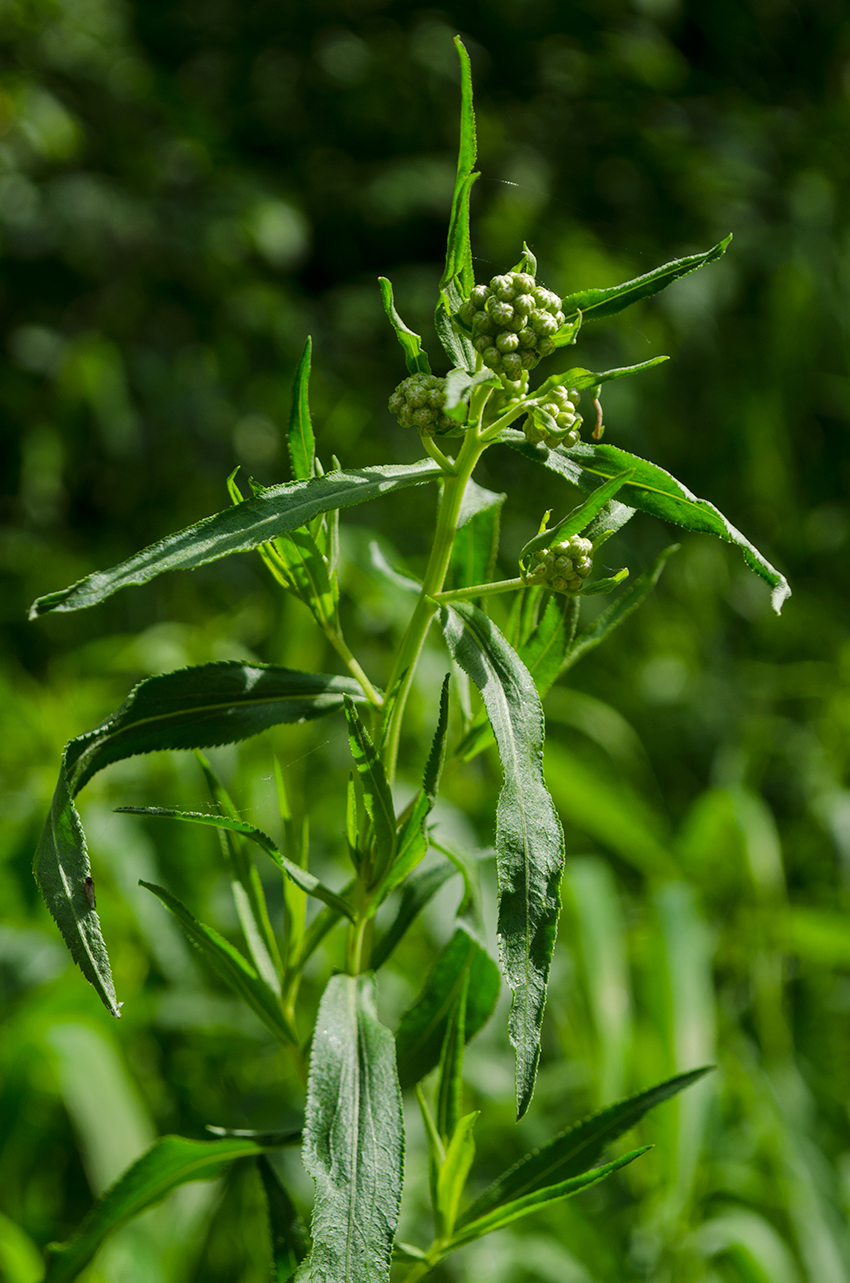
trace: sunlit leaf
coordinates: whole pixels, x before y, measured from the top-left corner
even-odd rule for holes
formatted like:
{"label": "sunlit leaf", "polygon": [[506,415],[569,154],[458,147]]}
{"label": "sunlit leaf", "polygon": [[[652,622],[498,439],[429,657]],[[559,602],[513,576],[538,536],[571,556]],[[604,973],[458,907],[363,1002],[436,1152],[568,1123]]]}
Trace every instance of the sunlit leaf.
{"label": "sunlit leaf", "polygon": [[396,820],[392,795],[382,761],[353,702],[347,699],[345,706],[349,735],[349,742],[362,792],[364,805],[369,816],[374,840],[374,861],[371,873],[373,883],[378,883],[392,864],[396,850]]}
{"label": "sunlit leaf", "polygon": [[373,978],[365,976],[336,975],[329,981],[319,1008],[312,1045],[305,1124],[304,1163],[315,1184],[309,1278],[335,1283],[384,1283],[388,1278],[402,1186],[404,1137],[401,1095],[395,1065],[393,1036],[377,1021]]}
{"label": "sunlit leaf", "polygon": [[475,1148],[472,1133],[478,1114],[478,1110],[458,1119],[447,1144],[445,1158],[440,1168],[437,1183],[437,1232],[442,1237],[449,1237],[453,1231],[466,1182],[474,1158]]}
{"label": "sunlit leaf", "polygon": [[731,234],[708,251],[687,256],[664,265],[648,273],[617,286],[588,289],[571,294],[562,299],[561,305],[566,316],[579,309],[586,321],[610,316],[638,301],[656,294],[678,279],[722,257],[732,238]]}
{"label": "sunlit leaf", "polygon": [[423,350],[421,336],[410,330],[402,320],[395,308],[392,283],[385,277],[378,277],[379,286],[384,309],[404,352],[407,368],[410,373],[430,373],[430,365],[427,355]]}
{"label": "sunlit leaf", "polygon": [[322,512],[357,505],[391,492],[436,479],[441,473],[439,466],[429,458],[410,465],[388,465],[358,470],[332,472],[323,476],[272,487],[250,499],[204,519],[160,541],[109,570],[94,572],[71,586],[38,599],[31,608],[31,619],[52,610],[64,611],[81,609],[97,604],[125,586],[142,584],[167,571],[192,569],[237,552],[250,550],[306,523]]}
{"label": "sunlit leaf", "polygon": [[311,363],[312,339],[308,336],[296,371],[288,429],[287,440],[292,467],[293,478],[297,481],[310,479],[314,476],[315,444],[309,406],[309,383]]}
{"label": "sunlit leaf", "polygon": [[563,831],[543,777],[542,756],[544,728],[542,707],[532,679],[517,655],[491,620],[471,604],[461,603],[442,611],[443,630],[451,654],[479,688],[497,743],[505,775],[497,810],[496,843],[499,895],[499,934],[502,965],[514,996],[508,1030],[516,1052],[517,1114],[523,1116],[531,1100],[540,1052],[540,1033],[559,911],[559,886],[563,863]]}

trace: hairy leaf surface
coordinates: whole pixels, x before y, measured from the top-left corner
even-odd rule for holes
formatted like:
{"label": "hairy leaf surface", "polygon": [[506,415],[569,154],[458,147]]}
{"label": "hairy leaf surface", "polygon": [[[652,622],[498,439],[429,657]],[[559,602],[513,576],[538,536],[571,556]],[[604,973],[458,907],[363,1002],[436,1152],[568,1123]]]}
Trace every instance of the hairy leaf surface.
{"label": "hairy leaf surface", "polygon": [[531,1100],[540,1052],[540,1031],[559,912],[559,887],[563,864],[564,841],[560,822],[544,781],[542,759],[544,724],[540,697],[525,666],[492,621],[473,605],[460,603],[442,611],[443,627],[450,653],[479,688],[496,739],[505,775],[497,810],[496,846],[499,895],[499,934],[502,965],[514,996],[508,1030],[516,1052],[517,1114],[523,1116]]}
{"label": "hairy leaf surface", "polygon": [[395,1049],[391,1033],[376,1019],[373,977],[338,975],[330,979],[320,1005],[312,1046],[305,1125],[304,1162],[316,1186],[312,1226],[313,1246],[306,1275],[314,1283],[387,1283],[401,1194],[404,1138],[401,1095],[395,1064]]}

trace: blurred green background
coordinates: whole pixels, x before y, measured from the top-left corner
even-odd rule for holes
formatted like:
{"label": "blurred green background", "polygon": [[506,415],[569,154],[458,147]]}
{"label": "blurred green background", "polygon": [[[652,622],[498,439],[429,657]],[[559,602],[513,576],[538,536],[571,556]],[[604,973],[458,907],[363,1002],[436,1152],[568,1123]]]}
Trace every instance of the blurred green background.
{"label": "blurred green background", "polygon": [[[80,799],[124,1018],[116,1025],[69,962],[36,891],[29,866],[66,740],[102,720],[142,676],[187,664],[240,656],[336,672],[298,604],[281,601],[256,558],[240,557],[117,596],[94,611],[25,622],[29,601],[225,505],[224,477],[237,465],[265,484],[288,478],[282,438],[293,371],[307,332],[314,336],[313,414],[322,455],[355,466],[419,456],[384,407],[404,368],[380,306],[375,276],[390,275],[401,312],[437,355],[430,321],[455,167],[459,78],[450,37],[460,31],[473,56],[482,176],[473,195],[473,237],[479,280],[510,267],[527,238],[546,285],[561,292],[622,280],[735,233],[725,259],[619,318],[590,328],[559,361],[603,368],[670,353],[668,365],[610,388],[605,400],[608,439],[656,461],[727,514],[789,578],[795,593],[777,620],[767,591],[729,547],[687,535],[650,602],[549,696],[548,780],[564,820],[570,855],[540,1084],[529,1118],[516,1130],[503,1008],[469,1053],[470,1106],[480,1107],[478,1180],[614,1096],[711,1060],[719,1072],[639,1130],[657,1148],[613,1181],[459,1254],[439,1277],[493,1283],[842,1283],[850,1278],[850,863],[847,431],[850,406],[850,15],[840,0],[584,0],[507,0],[434,9],[378,0],[277,4],[264,0],[0,0],[0,411],[0,573],[4,911],[0,928],[0,1276],[9,1283],[39,1280],[38,1247],[71,1231],[92,1200],[160,1131],[203,1136],[203,1126],[297,1126],[301,1091],[262,1029],[203,968],[137,879],[160,880],[226,933],[236,924],[215,839],[111,814],[117,804],[203,804],[202,782],[189,755],[164,755],[109,768]],[[113,1239],[85,1276],[92,1283],[252,1283],[269,1277],[255,1174],[237,1169],[223,1184],[192,1187]],[[339,724],[323,722],[213,755],[246,815],[275,832],[272,750],[285,766],[297,816],[313,810],[313,859],[336,880],[346,745]],[[421,491],[352,512],[344,524],[346,631],[376,681],[406,607],[369,568],[368,539],[386,539],[417,569],[434,497]],[[503,575],[547,506],[566,506],[555,479],[491,451],[481,480],[510,494],[503,521]],[[469,849],[490,844],[498,764],[484,757],[449,785],[443,823]],[[457,900],[456,887],[401,949],[381,995],[390,1023],[414,993]],[[672,533],[639,515],[611,546],[611,564],[643,569]],[[410,1116],[408,1238],[422,1230],[426,1194],[419,1124]],[[427,693],[446,665],[435,642],[408,741],[414,775],[433,711]],[[306,1205],[310,1192],[289,1156],[280,1170]],[[311,977],[316,1001],[329,959]]]}

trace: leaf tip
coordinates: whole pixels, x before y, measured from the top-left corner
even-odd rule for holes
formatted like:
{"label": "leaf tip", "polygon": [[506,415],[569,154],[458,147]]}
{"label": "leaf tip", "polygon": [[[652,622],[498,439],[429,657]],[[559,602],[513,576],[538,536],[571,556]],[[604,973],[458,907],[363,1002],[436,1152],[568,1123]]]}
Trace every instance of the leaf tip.
{"label": "leaf tip", "polygon": [[771,606],[776,614],[780,615],[785,601],[792,595],[790,586],[784,577],[780,577],[779,581],[773,588],[771,595]]}

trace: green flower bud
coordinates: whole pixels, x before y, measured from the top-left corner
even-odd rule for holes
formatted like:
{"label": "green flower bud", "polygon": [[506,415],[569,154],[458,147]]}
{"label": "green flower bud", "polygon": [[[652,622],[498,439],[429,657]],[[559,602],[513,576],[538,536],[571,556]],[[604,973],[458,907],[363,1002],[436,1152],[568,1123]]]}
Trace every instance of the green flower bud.
{"label": "green flower bud", "polygon": [[480,284],[473,287],[470,293],[468,302],[476,309],[482,309],[490,295],[490,290],[487,285]]}
{"label": "green flower bud", "polygon": [[442,412],[445,401],[445,380],[433,375],[417,373],[402,381],[389,397],[388,407],[403,427],[414,428],[426,437],[453,429],[458,426]]}
{"label": "green flower bud", "polygon": [[496,346],[501,352],[506,353],[515,351],[519,346],[519,338],[515,333],[509,332],[501,332],[496,339]]}
{"label": "green flower bud", "polygon": [[516,353],[508,353],[503,357],[502,364],[503,369],[507,378],[513,381],[518,381],[521,377],[523,370],[523,364],[520,355]]}
{"label": "green flower bud", "polygon": [[[555,350],[551,338],[564,321],[558,296],[536,284],[534,277],[528,272],[514,271],[493,277],[488,285],[476,285],[458,311],[457,319],[471,331],[474,345],[485,364],[511,382],[520,383],[525,377],[525,372],[534,368],[542,357]],[[520,395],[526,389],[524,384],[516,390]],[[558,413],[567,407],[558,403]]]}
{"label": "green flower bud", "polygon": [[535,287],[535,281],[533,276],[528,273],[513,272],[512,277],[513,285],[517,293],[527,294],[531,294]]}

